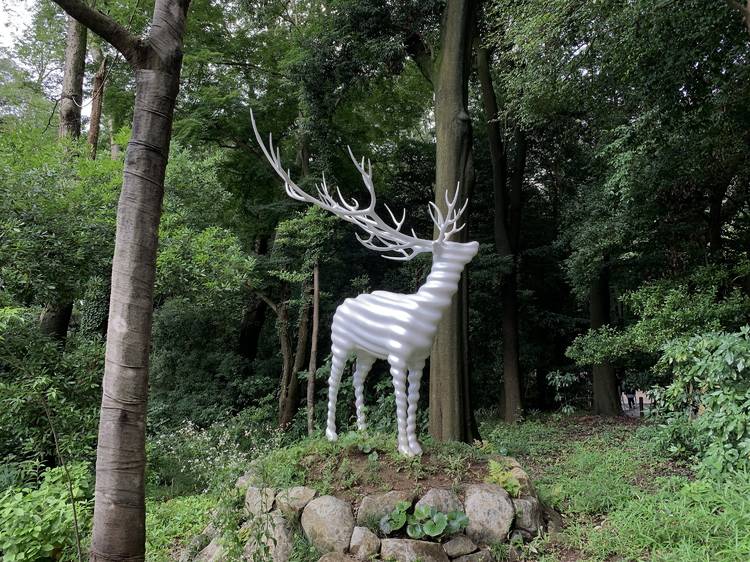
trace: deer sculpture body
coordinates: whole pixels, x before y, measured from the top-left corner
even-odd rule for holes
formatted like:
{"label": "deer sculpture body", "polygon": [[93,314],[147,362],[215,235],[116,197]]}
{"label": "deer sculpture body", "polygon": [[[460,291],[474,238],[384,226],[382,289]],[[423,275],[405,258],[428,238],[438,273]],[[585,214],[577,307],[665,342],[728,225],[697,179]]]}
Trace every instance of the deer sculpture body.
{"label": "deer sculpture body", "polygon": [[468,201],[461,207],[457,206],[459,190],[451,198],[446,194],[447,209],[445,215],[432,201],[428,210],[437,230],[437,236],[432,240],[418,238],[412,229],[410,235],[401,230],[406,218],[405,210],[400,220],[385,206],[393,224],[384,221],[375,211],[376,200],[371,165],[357,159],[349,152],[370,196],[370,203],[364,208],[354,199],[348,203],[337,188],[335,198],[324,181],[317,187],[317,197],[310,195],[294,183],[281,164],[279,151],[274,149],[271,136],[266,148],[253,120],[255,135],[266,158],[284,182],[287,194],[293,199],[314,204],[359,227],[366,235],[356,237],[367,248],[384,253],[385,258],[406,261],[421,253],[432,252],[433,258],[432,269],[425,282],[415,294],[401,294],[384,291],[377,291],[347,299],[337,308],[332,325],[332,362],[330,375],[326,437],[332,441],[337,439],[335,415],[339,387],[347,359],[351,353],[357,357],[353,378],[358,430],[366,428],[364,405],[364,381],[376,359],[386,360],[389,364],[395,392],[399,452],[407,456],[419,455],[422,451],[416,436],[416,418],[422,372],[439,324],[457,289],[462,271],[478,252],[478,242],[453,242],[449,238],[463,228],[459,221]]}

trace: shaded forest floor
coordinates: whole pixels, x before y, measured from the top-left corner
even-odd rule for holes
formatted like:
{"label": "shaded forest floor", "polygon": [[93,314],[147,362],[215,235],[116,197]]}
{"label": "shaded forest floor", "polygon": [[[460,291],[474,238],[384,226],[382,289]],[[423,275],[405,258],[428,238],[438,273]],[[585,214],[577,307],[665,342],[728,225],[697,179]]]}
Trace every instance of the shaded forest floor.
{"label": "shaded forest floor", "polygon": [[[495,550],[500,559],[545,562],[650,560],[684,562],[712,560],[731,561],[750,560],[750,478],[746,475],[720,483],[698,480],[686,464],[672,461],[662,451],[659,429],[654,424],[631,418],[608,419],[586,416],[543,416],[510,426],[486,417],[482,424],[482,442],[472,447],[460,444],[434,447],[434,454],[441,454],[447,470],[443,477],[450,479],[450,459],[464,458],[474,449],[514,456],[529,473],[542,500],[562,513],[562,528],[522,546],[512,554],[507,546]],[[207,521],[210,509],[218,501],[212,497],[191,495],[150,501],[150,536],[159,538],[158,545],[153,539],[148,560],[171,560]],[[341,489],[354,482],[338,481],[353,473],[332,462],[330,470],[320,470],[321,463],[304,467],[311,450],[325,457],[326,449],[323,439],[306,440],[270,451],[261,464],[277,484],[307,482],[320,489]],[[381,450],[392,437],[376,434],[370,437],[371,442],[354,441],[345,447],[360,447],[359,455],[366,459],[371,448]],[[435,480],[435,474],[421,474],[419,461],[404,461],[402,478]],[[295,560],[299,562],[317,561],[316,555],[300,543]],[[366,474],[367,460],[362,461],[361,473]],[[360,484],[378,487],[376,482]],[[462,470],[457,462],[454,470]]]}

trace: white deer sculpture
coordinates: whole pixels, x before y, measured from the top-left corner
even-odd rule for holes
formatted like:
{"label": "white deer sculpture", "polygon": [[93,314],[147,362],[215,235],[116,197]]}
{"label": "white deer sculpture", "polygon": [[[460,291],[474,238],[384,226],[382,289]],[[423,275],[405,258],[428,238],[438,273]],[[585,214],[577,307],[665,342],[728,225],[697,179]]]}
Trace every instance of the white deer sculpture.
{"label": "white deer sculpture", "polygon": [[437,236],[432,240],[418,238],[412,228],[411,235],[401,232],[406,216],[405,210],[400,220],[385,206],[394,225],[386,223],[375,211],[376,198],[370,163],[358,162],[349,148],[350,156],[361,176],[370,197],[369,206],[361,207],[355,198],[348,203],[337,188],[337,199],[332,196],[324,180],[317,188],[317,197],[308,194],[294,183],[282,165],[278,148],[274,149],[271,135],[266,148],[252,118],[255,134],[263,153],[285,184],[286,193],[293,199],[312,203],[361,228],[367,235],[356,237],[366,248],[381,252],[392,252],[384,258],[406,261],[420,253],[433,252],[433,265],[426,281],[415,294],[408,295],[379,291],[346,299],[337,309],[332,322],[332,361],[330,377],[326,437],[333,442],[337,439],[335,416],[337,399],[341,378],[348,356],[353,352],[356,356],[356,368],[353,376],[358,430],[365,430],[364,395],[364,381],[376,359],[383,359],[389,362],[396,397],[399,452],[407,456],[420,455],[422,451],[416,436],[416,416],[422,372],[440,321],[457,289],[462,270],[478,252],[478,242],[450,242],[450,237],[462,229],[458,222],[467,205],[457,208],[458,186],[452,199],[446,194],[447,211],[444,215],[436,204],[430,202],[429,213],[437,229]]}

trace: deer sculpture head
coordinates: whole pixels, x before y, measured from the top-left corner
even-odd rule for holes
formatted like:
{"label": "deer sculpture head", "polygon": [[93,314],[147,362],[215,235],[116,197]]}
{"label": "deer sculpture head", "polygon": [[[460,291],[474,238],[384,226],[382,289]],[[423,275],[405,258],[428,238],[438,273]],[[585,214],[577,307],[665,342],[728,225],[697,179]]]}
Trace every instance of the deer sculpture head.
{"label": "deer sculpture head", "polygon": [[425,282],[416,293],[409,295],[379,291],[347,299],[337,308],[332,325],[332,363],[329,381],[328,413],[326,434],[329,440],[337,439],[335,418],[338,389],[347,358],[353,352],[357,357],[354,380],[358,429],[365,429],[364,394],[364,381],[376,359],[383,359],[389,362],[396,397],[398,430],[398,450],[407,457],[422,453],[416,437],[416,415],[422,371],[440,321],[457,290],[462,270],[478,252],[478,242],[458,242],[450,239],[466,225],[460,221],[469,201],[459,206],[459,189],[450,197],[446,192],[444,213],[433,201],[429,203],[428,212],[435,226],[433,239],[420,239],[412,229],[408,234],[402,230],[406,219],[405,209],[399,219],[386,204],[389,220],[382,219],[375,210],[376,198],[370,162],[358,161],[349,148],[349,154],[362,179],[369,196],[369,203],[363,206],[354,198],[348,201],[336,187],[334,197],[324,178],[314,196],[301,189],[282,165],[278,148],[274,148],[272,137],[264,144],[251,113],[253,129],[263,154],[284,183],[286,192],[293,199],[314,204],[357,226],[363,232],[356,235],[359,242],[369,249],[379,252],[387,259],[406,261],[421,253],[433,253],[432,269]]}

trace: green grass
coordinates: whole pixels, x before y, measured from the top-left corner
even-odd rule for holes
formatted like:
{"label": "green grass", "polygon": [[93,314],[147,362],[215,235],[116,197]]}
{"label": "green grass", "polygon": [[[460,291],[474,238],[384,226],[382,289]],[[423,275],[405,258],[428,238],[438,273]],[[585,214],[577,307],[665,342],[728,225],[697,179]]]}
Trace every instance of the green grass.
{"label": "green grass", "polygon": [[[493,451],[517,457],[531,475],[541,498],[564,514],[566,527],[560,534],[535,540],[521,548],[521,560],[538,562],[579,561],[731,562],[750,561],[750,474],[736,474],[723,483],[690,479],[689,471],[670,462],[656,445],[659,433],[655,426],[615,420],[547,416],[511,426],[491,419],[482,425],[483,442],[479,448],[463,444],[435,444],[425,439],[425,449],[441,462],[447,474],[462,472],[469,460]],[[407,474],[416,474],[425,469],[416,460],[400,459],[391,452],[395,446],[392,435],[351,433],[342,435],[336,444],[321,438],[306,439],[289,446],[276,449],[256,461],[264,484],[281,487],[305,483],[323,489],[342,485],[342,451],[354,447],[367,454],[377,450],[371,461],[374,471],[385,458],[398,463]],[[179,548],[202,530],[219,501],[211,496],[184,496],[161,502],[150,500],[148,506],[148,561],[166,561]],[[294,562],[314,562],[318,556],[299,535],[294,542]],[[318,482],[311,482],[308,467],[313,458],[324,465]],[[510,555],[507,546],[496,551],[502,561]],[[233,513],[241,517],[242,503],[239,495]],[[228,527],[238,527],[234,519]]]}
{"label": "green grass", "polygon": [[176,550],[184,546],[204,529],[209,521],[210,515],[217,503],[217,498],[209,495],[192,495],[179,497],[164,501],[147,500],[147,519],[146,523],[147,533],[147,561],[152,562],[166,562],[174,559],[173,555]]}

